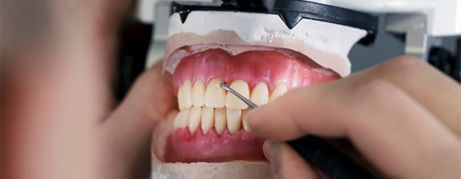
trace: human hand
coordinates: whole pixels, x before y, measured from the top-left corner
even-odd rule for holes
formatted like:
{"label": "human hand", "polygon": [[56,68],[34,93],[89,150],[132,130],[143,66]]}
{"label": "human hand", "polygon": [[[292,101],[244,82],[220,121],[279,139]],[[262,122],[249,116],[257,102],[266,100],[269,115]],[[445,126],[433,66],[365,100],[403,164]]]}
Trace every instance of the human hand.
{"label": "human hand", "polygon": [[154,130],[160,122],[174,117],[177,111],[176,98],[173,93],[173,86],[170,79],[161,74],[162,60],[140,76],[124,100],[109,116],[105,121],[96,126],[95,131],[99,136],[98,152],[97,156],[100,162],[97,167],[102,167],[98,170],[99,178],[144,178],[150,175],[151,146],[152,134]]}
{"label": "human hand", "polygon": [[[98,109],[105,108],[98,98],[91,99],[91,94],[72,90],[73,85],[67,87],[40,85],[51,79],[40,76],[32,76],[22,73],[8,79],[7,86],[2,88],[2,95],[6,95],[2,100],[2,138],[4,143],[3,154],[7,154],[2,160],[6,165],[5,171],[2,175],[6,178],[123,178],[144,178],[150,174],[150,161],[151,157],[150,148],[152,133],[158,123],[173,116],[176,108],[176,101],[170,80],[161,75],[161,61],[142,74],[136,82],[122,103],[113,110],[103,114]],[[62,83],[64,81],[51,81],[45,84]],[[98,118],[101,114],[105,117]]]}
{"label": "human hand", "polygon": [[273,168],[274,176],[278,178],[312,178],[318,176],[292,149],[285,144],[277,141],[282,141],[294,139],[309,134],[325,137],[346,137],[378,168],[385,174],[392,178],[459,178],[461,174],[461,89],[460,85],[420,60],[409,57],[399,57],[370,69],[331,83],[316,85],[291,91],[284,96],[266,105],[249,112],[245,118],[252,132],[273,142],[265,144],[264,151]]}
{"label": "human hand", "polygon": [[112,99],[112,75],[116,60],[117,34],[121,23],[132,1],[94,0],[51,0],[41,2],[48,9],[41,9],[50,14],[50,30],[43,37],[44,41],[31,42],[28,46],[11,52],[6,60],[2,59],[1,92],[2,152],[2,178],[65,178],[144,178],[150,173],[150,147],[152,132],[158,122],[167,119],[170,112],[174,111],[176,104],[170,80],[161,74],[161,62],[142,74],[121,104],[115,105]]}

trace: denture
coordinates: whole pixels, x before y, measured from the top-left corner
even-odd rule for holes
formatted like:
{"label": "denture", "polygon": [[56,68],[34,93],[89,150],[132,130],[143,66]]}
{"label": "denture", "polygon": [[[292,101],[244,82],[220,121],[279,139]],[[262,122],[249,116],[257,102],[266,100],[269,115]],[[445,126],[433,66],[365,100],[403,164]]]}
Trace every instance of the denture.
{"label": "denture", "polygon": [[[164,66],[164,72],[171,75],[178,104],[178,112],[174,119],[164,122],[170,125],[160,125],[160,129],[154,133],[153,152],[153,175],[175,178],[204,177],[195,171],[201,170],[208,178],[232,178],[236,176],[240,178],[269,178],[269,169],[262,151],[262,145],[264,140],[253,135],[243,121],[243,116],[249,111],[248,106],[233,95],[221,88],[220,84],[224,82],[257,105],[268,104],[293,89],[332,81],[350,74],[350,65],[347,54],[351,47],[367,33],[363,30],[304,18],[292,29],[288,28],[278,15],[270,14],[224,11],[191,11],[185,17],[178,11],[170,16],[169,37],[167,41]],[[261,169],[259,172],[249,171],[245,167],[251,168],[255,167]],[[331,34],[341,32],[341,36]],[[231,174],[238,171],[238,175]]]}
{"label": "denture", "polygon": [[179,112],[174,121],[174,129],[171,133],[165,160],[169,162],[221,162],[237,160],[265,160],[261,150],[263,141],[249,133],[243,126],[242,115],[248,110],[248,106],[233,95],[227,92],[218,85],[223,82],[227,83],[242,95],[259,105],[264,105],[282,95],[290,89],[334,80],[340,77],[336,74],[313,63],[311,59],[293,56],[272,50],[258,51],[248,51],[235,55],[229,54],[225,49],[212,48],[207,50],[184,57],[177,66],[173,74],[173,82],[177,95]]}

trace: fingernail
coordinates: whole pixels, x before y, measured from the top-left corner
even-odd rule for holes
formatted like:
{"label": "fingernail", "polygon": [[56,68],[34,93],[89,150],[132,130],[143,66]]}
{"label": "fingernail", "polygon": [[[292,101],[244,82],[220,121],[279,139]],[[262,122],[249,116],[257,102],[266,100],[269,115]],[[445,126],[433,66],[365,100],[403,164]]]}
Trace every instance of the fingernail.
{"label": "fingernail", "polygon": [[244,115],[242,120],[243,122],[243,126],[244,130],[248,131],[246,132],[251,132],[251,130],[248,124],[248,117],[247,116],[249,115]]}
{"label": "fingernail", "polygon": [[272,142],[268,140],[266,140],[263,144],[263,153],[266,159],[270,162],[270,158],[271,160],[270,155],[271,151],[269,150],[271,150],[271,146]]}
{"label": "fingernail", "polygon": [[279,178],[280,174],[280,144],[276,142],[272,142],[271,144],[270,157],[271,171],[274,178]]}
{"label": "fingernail", "polygon": [[249,124],[249,120],[255,121],[254,120],[253,118],[252,120],[252,116],[254,116],[255,112],[258,111],[259,108],[255,108],[257,109],[253,109],[248,111],[242,116],[242,120],[244,129],[248,131],[249,132],[251,132],[252,131]]}

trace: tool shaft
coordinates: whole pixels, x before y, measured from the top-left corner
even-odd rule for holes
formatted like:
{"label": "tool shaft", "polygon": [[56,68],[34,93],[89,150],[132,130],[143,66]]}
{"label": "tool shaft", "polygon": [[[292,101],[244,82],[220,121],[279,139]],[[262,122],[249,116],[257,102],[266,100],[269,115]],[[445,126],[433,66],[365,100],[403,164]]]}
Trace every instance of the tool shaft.
{"label": "tool shaft", "polygon": [[220,84],[220,87],[233,94],[234,95],[242,101],[249,106],[249,108],[253,109],[257,107],[257,105],[233,89],[228,86],[227,86],[224,82]]}

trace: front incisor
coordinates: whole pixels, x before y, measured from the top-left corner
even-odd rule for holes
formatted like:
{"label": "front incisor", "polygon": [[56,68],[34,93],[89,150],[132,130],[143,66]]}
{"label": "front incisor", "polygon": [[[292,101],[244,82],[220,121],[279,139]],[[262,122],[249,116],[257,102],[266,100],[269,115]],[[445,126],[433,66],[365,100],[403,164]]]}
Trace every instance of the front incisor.
{"label": "front incisor", "polygon": [[178,105],[180,110],[189,109],[192,105],[192,89],[191,82],[188,80],[186,80],[183,85],[179,87],[178,92]]}
{"label": "front incisor", "polygon": [[188,123],[188,127],[190,131],[191,134],[195,132],[195,131],[198,127],[200,122],[201,114],[201,107],[200,107],[195,106],[191,108],[189,115]]}
{"label": "front incisor", "polygon": [[212,108],[204,107],[202,108],[201,121],[201,128],[203,133],[205,134],[213,127],[214,123],[214,109]]}
{"label": "front incisor", "polygon": [[192,104],[195,106],[202,106],[204,105],[204,101],[205,87],[206,89],[205,84],[203,80],[196,80],[192,88]]}
{"label": "front incisor", "polygon": [[281,83],[276,86],[275,87],[272,91],[269,98],[269,101],[272,101],[279,97],[284,95],[288,90],[288,88],[285,84]]}
{"label": "front incisor", "polygon": [[242,110],[238,109],[231,109],[227,108],[226,114],[227,120],[227,128],[229,132],[229,133],[234,134],[238,132],[240,130],[241,126],[241,116]]}
{"label": "front incisor", "polygon": [[216,108],[215,111],[215,129],[217,133],[218,134],[222,134],[222,133],[226,127],[226,109],[224,108]]}
{"label": "front incisor", "polygon": [[267,104],[269,100],[269,90],[267,86],[264,82],[259,82],[254,88],[251,94],[250,100],[256,104],[258,106]]}
{"label": "front incisor", "polygon": [[[249,106],[248,105],[231,93],[227,93],[226,100],[226,107],[232,109],[245,109]],[[242,80],[235,80],[230,86],[230,87],[239,93],[244,97],[248,99],[250,95],[248,83]]]}
{"label": "front incisor", "polygon": [[212,79],[208,84],[205,92],[204,99],[205,106],[212,108],[221,108],[225,107],[225,102],[226,94],[225,90],[220,87],[222,80],[216,79]]}

